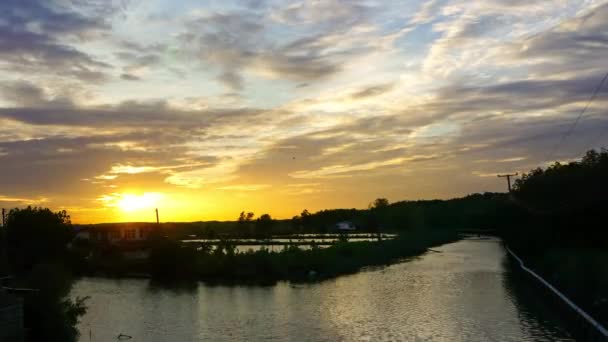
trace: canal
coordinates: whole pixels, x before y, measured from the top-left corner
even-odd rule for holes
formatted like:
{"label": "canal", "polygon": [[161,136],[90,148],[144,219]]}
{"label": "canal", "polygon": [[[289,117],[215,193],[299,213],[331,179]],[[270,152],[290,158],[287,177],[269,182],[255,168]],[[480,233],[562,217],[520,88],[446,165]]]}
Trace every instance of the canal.
{"label": "canal", "polygon": [[384,341],[574,341],[563,328],[559,320],[516,275],[514,263],[509,260],[497,239],[461,241],[441,246],[414,260],[313,284],[299,285],[284,283],[269,287],[221,286],[196,285],[188,288],[172,289],[159,288],[142,279],[117,280],[97,278],[83,278],[76,283],[72,292],[74,296],[90,296],[88,313],[80,321],[81,341],[116,341],[119,334],[132,335],[131,341],[163,342],[170,341]]}

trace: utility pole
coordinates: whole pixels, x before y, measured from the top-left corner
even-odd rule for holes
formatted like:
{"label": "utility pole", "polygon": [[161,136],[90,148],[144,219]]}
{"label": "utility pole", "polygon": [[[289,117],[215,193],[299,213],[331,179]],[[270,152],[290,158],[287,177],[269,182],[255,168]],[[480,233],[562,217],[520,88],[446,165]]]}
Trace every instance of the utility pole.
{"label": "utility pole", "polygon": [[519,176],[518,175],[518,173],[514,173],[516,174],[511,174],[497,175],[497,177],[502,178],[506,178],[507,180],[509,194],[512,190],[511,183],[511,177]]}
{"label": "utility pole", "polygon": [[158,208],[155,209],[156,215],[156,219],[158,225],[159,223],[159,217]]}

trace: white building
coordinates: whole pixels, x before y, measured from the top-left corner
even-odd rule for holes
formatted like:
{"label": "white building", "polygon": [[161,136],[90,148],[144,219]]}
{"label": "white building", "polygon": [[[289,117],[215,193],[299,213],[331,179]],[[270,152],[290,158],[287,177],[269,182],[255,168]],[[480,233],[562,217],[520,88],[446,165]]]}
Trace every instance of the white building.
{"label": "white building", "polygon": [[341,231],[352,231],[356,230],[356,227],[352,222],[348,221],[344,221],[336,223],[335,228],[336,230]]}

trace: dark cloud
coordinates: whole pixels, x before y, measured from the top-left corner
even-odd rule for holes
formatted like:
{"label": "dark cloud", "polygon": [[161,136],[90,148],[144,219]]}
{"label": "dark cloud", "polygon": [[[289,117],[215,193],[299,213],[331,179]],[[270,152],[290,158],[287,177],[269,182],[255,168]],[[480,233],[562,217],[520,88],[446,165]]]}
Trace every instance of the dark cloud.
{"label": "dark cloud", "polygon": [[[437,98],[433,101],[420,106],[419,110],[430,115],[434,115],[438,119],[443,119],[465,115],[481,115],[501,112],[506,114],[519,113],[528,113],[532,111],[540,111],[544,110],[551,111],[566,105],[571,105],[587,100],[596,87],[603,74],[595,76],[560,80],[556,79],[536,79],[508,82],[494,85],[473,87],[454,85],[440,89]],[[604,101],[601,97],[598,101]]]}
{"label": "dark cloud", "polygon": [[325,1],[303,1],[285,6],[275,11],[274,17],[281,22],[291,25],[307,25],[314,24],[332,28],[340,28],[349,27],[366,21],[371,13],[375,11],[375,8],[369,5],[369,2],[355,0],[346,2],[335,0],[327,0]]}
{"label": "dark cloud", "polygon": [[382,84],[368,87],[364,89],[358,91],[351,94],[351,98],[355,99],[359,99],[376,96],[380,95],[389,91],[393,89],[394,87],[394,83],[388,83],[386,84]]}
{"label": "dark cloud", "polygon": [[[106,180],[96,177],[109,174],[112,167],[118,165],[141,166],[151,167],[148,178],[156,180],[156,188],[165,185],[163,180],[170,172],[183,171],[198,167],[211,165],[217,161],[215,157],[201,156],[189,156],[186,148],[181,145],[189,139],[173,129],[168,131],[136,132],[121,134],[106,134],[77,137],[56,136],[42,139],[34,139],[0,142],[0,150],[5,152],[0,157],[3,166],[0,172],[0,187],[4,193],[28,196],[43,192],[49,194],[76,193],[80,196],[97,196],[101,188],[109,184],[120,184],[127,185],[130,178],[125,174],[116,174],[116,179]],[[120,147],[120,142],[128,142],[130,146]]]}
{"label": "dark cloud", "polygon": [[126,74],[121,74],[120,78],[124,80],[131,81],[137,81],[141,80],[141,78],[135,75],[124,73]]}
{"label": "dark cloud", "polygon": [[13,141],[0,144],[9,153],[1,157],[3,167],[0,173],[0,185],[4,193],[29,195],[43,192],[47,194],[60,194],[64,192],[77,193],[84,196],[87,188],[91,192],[91,186],[81,179],[95,176],[106,172],[115,162],[135,157],[142,153],[134,152],[126,152],[109,149],[97,148],[87,148],[88,138],[71,139],[38,139],[23,141]]}
{"label": "dark cloud", "polygon": [[103,18],[94,14],[87,16],[66,6],[60,6],[64,2],[25,0],[7,0],[0,3],[0,12],[2,16],[0,23],[0,66],[4,69],[10,71],[35,71],[64,76],[68,75],[83,80],[99,80],[103,78],[105,70],[110,66],[67,44],[71,40],[78,40],[109,28]]}
{"label": "dark cloud", "polygon": [[6,91],[3,97],[20,105],[12,108],[0,108],[0,117],[17,121],[32,125],[46,125],[113,128],[117,129],[133,127],[202,129],[215,125],[239,121],[248,118],[252,124],[256,118],[265,115],[262,110],[244,108],[240,109],[224,109],[196,110],[188,111],[171,107],[166,100],[146,101],[127,101],[114,105],[108,105],[92,107],[78,107],[68,98],[61,97],[49,99],[41,88],[26,82],[17,82],[17,83],[1,86]]}
{"label": "dark cloud", "polygon": [[63,108],[72,106],[72,100],[66,96],[49,96],[45,90],[38,86],[28,81],[20,80],[22,81],[7,82],[0,84],[1,97],[19,106],[43,106],[49,108]]}
{"label": "dark cloud", "polygon": [[104,29],[108,27],[102,17],[96,15],[86,16],[78,12],[67,6],[71,2],[28,0],[4,0],[0,6],[3,14],[3,20],[9,26],[21,31],[26,31],[28,26],[32,25],[40,31],[50,34],[61,34],[80,35],[92,30]]}
{"label": "dark cloud", "polygon": [[239,91],[243,89],[243,81],[244,83],[242,76],[237,73],[233,72],[234,71],[225,70],[218,76],[218,80],[234,91]]}
{"label": "dark cloud", "polygon": [[123,41],[117,44],[121,50],[114,55],[124,63],[123,70],[122,79],[131,81],[136,80],[141,80],[142,78],[139,74],[145,73],[150,69],[162,65],[162,60],[161,55],[167,48],[165,44],[142,45],[135,42]]}
{"label": "dark cloud", "polygon": [[24,81],[19,81],[21,82],[7,83],[0,85],[2,92],[2,97],[7,100],[20,105],[37,105],[47,101],[44,91],[40,88],[28,82]]}
{"label": "dark cloud", "polygon": [[232,89],[237,91],[242,88],[242,78],[238,74],[244,65],[250,63],[250,59],[256,55],[263,41],[260,34],[263,29],[259,15],[243,12],[239,13],[222,14],[216,13],[210,16],[196,20],[187,23],[187,32],[180,35],[181,41],[185,44],[184,48],[190,51],[205,62],[219,66],[220,72],[218,80]]}
{"label": "dark cloud", "polygon": [[[370,50],[364,46],[358,46],[335,48],[347,30],[360,21],[359,16],[351,17],[355,22],[332,21],[333,25],[323,28],[320,33],[299,37],[286,42],[278,43],[269,39],[271,27],[265,25],[270,18],[254,12],[233,12],[227,13],[214,13],[206,17],[191,21],[186,24],[187,31],[180,35],[185,50],[194,55],[208,66],[217,67],[219,71],[218,80],[233,90],[238,91],[243,88],[243,73],[249,71],[268,77],[286,78],[298,82],[308,82],[329,77],[342,70],[342,65],[349,58]],[[357,7],[361,16],[370,14]],[[344,5],[345,9],[351,5]]]}
{"label": "dark cloud", "polygon": [[58,108],[38,107],[0,108],[0,117],[8,118],[32,125],[48,125],[119,128],[124,127],[197,127],[202,128],[207,127],[214,123],[220,123],[231,118],[240,119],[260,113],[259,111],[245,109],[241,110],[216,110],[193,112],[188,112],[172,109],[162,102],[156,105],[128,102],[117,106],[109,106],[89,109],[85,108],[70,107]]}
{"label": "dark cloud", "polygon": [[608,4],[603,4],[582,16],[566,20],[554,28],[537,34],[517,44],[512,45],[508,51],[503,51],[508,58],[520,61],[532,62],[531,71],[537,76],[553,76],[561,74],[568,74],[595,73],[605,71],[605,63],[603,62],[608,51]]}

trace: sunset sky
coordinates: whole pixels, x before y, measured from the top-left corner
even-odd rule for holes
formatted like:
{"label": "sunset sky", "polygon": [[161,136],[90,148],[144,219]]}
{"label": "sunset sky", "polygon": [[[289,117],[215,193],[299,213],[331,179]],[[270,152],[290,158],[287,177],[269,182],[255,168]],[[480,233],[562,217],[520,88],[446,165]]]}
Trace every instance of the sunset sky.
{"label": "sunset sky", "polygon": [[580,156],[586,149],[608,145],[607,89],[601,91],[571,134],[565,135],[608,69],[608,6],[605,1],[544,0],[380,1],[209,1],[1,0],[0,5],[0,207],[9,208],[31,204],[69,211],[74,222],[153,221],[155,207],[159,208],[162,221],[224,220],[237,218],[242,210],[288,219],[306,208],[311,211],[327,208],[363,208],[376,197],[387,197],[390,201],[455,197],[474,192],[506,190],[505,180],[496,178],[496,173],[525,171],[553,160],[569,160]]}

